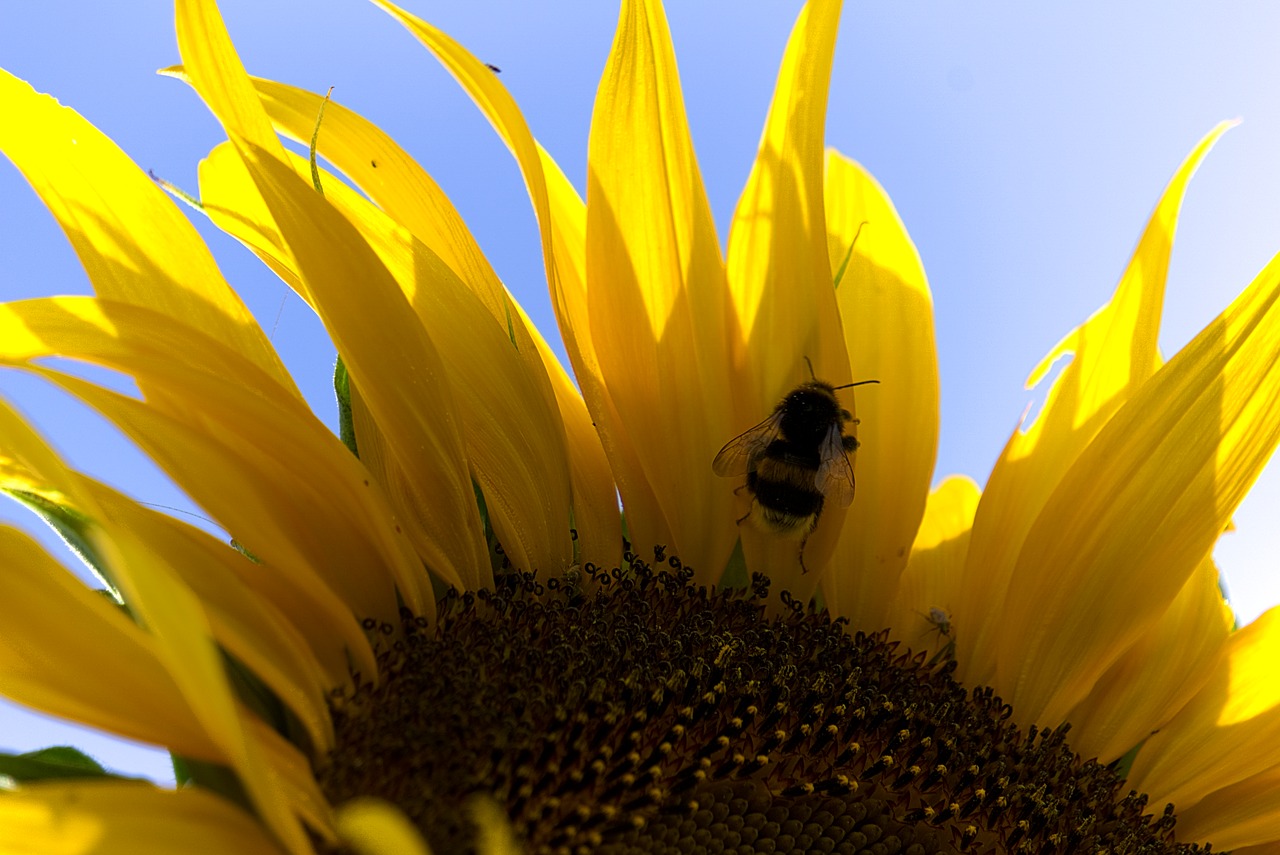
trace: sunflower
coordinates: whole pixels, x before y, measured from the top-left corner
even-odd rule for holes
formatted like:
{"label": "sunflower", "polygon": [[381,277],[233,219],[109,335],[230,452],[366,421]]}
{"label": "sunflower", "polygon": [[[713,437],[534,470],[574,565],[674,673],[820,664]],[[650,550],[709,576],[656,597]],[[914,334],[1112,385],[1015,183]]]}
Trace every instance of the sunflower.
{"label": "sunflower", "polygon": [[[810,0],[792,31],[758,152],[722,254],[691,145],[663,9],[656,0],[626,0],[595,106],[585,202],[534,138],[498,76],[435,27],[379,1],[457,77],[517,159],[538,220],[548,282],[576,384],[493,272],[457,213],[428,175],[371,123],[324,97],[244,73],[212,1],[178,0],[179,76],[206,101],[229,137],[201,165],[198,210],[257,254],[317,312],[337,346],[341,439],[312,415],[281,362],[178,208],[103,135],[70,110],[5,73],[0,145],[58,219],[97,293],[0,305],[0,359],[63,387],[120,427],[235,539],[228,545],[72,469],[8,405],[0,406],[2,486],[58,528],[103,581],[92,592],[21,532],[0,529],[7,625],[0,651],[4,693],[20,703],[171,750],[182,785],[174,791],[108,775],[67,751],[5,761],[12,785],[0,800],[0,849],[30,852],[685,852],[1176,851],[1208,844],[1242,853],[1280,852],[1280,618],[1274,610],[1235,632],[1209,553],[1280,438],[1280,262],[1272,262],[1226,311],[1166,364],[1155,348],[1165,274],[1182,195],[1193,171],[1226,126],[1213,129],[1172,178],[1110,303],[1063,339],[1031,377],[1070,354],[1039,416],[1012,434],[985,488],[955,477],[929,491],[938,431],[938,386],[930,293],[917,253],[886,194],[861,166],[822,144],[839,2]],[[747,484],[712,474],[716,451],[819,378],[833,387],[875,378],[871,390],[841,390],[828,429],[858,431],[856,498],[797,515],[800,539],[758,527],[761,468]],[[52,355],[95,363],[132,377],[141,396],[125,395],[48,364]],[[762,447],[798,486],[808,463]],[[311,143],[310,158],[289,153],[279,135]]]}

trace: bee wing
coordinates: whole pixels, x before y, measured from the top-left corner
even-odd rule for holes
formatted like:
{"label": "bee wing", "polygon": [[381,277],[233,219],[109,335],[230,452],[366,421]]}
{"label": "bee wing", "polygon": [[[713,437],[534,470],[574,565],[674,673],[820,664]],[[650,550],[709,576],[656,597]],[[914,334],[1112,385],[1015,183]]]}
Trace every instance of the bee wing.
{"label": "bee wing", "polygon": [[713,462],[713,471],[719,476],[731,476],[742,475],[754,469],[756,461],[764,451],[780,435],[781,413],[776,412],[770,417],[731,440],[717,454]]}
{"label": "bee wing", "polygon": [[852,502],[854,495],[854,472],[844,446],[844,437],[840,423],[835,423],[831,427],[821,445],[820,452],[821,463],[815,477],[815,485],[827,500],[838,502],[842,507],[846,507]]}

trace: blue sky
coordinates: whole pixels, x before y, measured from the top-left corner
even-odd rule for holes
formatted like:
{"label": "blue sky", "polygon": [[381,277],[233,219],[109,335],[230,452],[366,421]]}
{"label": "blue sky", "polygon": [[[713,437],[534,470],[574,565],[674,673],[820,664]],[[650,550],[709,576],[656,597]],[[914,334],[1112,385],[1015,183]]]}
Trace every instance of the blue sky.
{"label": "blue sky", "polygon": [[[1280,246],[1280,55],[1273,49],[1280,8],[1268,3],[886,3],[848,3],[834,65],[828,142],[868,166],[890,193],[919,249],[935,298],[942,385],[942,433],[936,477],[960,471],[982,482],[1021,413],[1043,393],[1023,390],[1024,378],[1045,352],[1107,299],[1164,184],[1195,142],[1221,119],[1245,119],[1216,148],[1191,184],[1173,257],[1161,345],[1170,356],[1229,303]],[[555,338],[534,223],[516,168],[483,119],[422,48],[378,9],[357,0],[224,0],[220,6],[249,71],[323,92],[381,124],[433,174],[465,216],[500,275],[549,337]],[[143,167],[194,190],[196,163],[221,138],[216,124],[184,84],[155,76],[154,69],[177,62],[170,7],[160,0],[58,1],[9,7],[0,34],[0,65],[77,109],[119,143]],[[535,133],[582,189],[591,104],[615,25],[616,5],[597,0],[551,3],[406,1],[406,8],[438,24],[501,71]],[[721,237],[752,160],[781,51],[800,2],[672,3],[669,13],[692,130]],[[243,293],[321,416],[332,423],[331,347],[307,308],[236,243],[200,224],[226,276]],[[73,463],[153,503],[191,507],[113,430],[88,430],[86,413],[13,372],[0,373],[0,392],[23,408]],[[88,291],[84,276],[64,239],[14,169],[0,165],[0,299]],[[1280,505],[1280,467],[1272,466],[1244,505],[1217,552],[1243,622],[1280,601],[1276,515]],[[1,750],[66,740],[0,707]],[[109,765],[154,771],[164,765],[152,755],[93,744]],[[20,511],[0,516],[39,531]]]}

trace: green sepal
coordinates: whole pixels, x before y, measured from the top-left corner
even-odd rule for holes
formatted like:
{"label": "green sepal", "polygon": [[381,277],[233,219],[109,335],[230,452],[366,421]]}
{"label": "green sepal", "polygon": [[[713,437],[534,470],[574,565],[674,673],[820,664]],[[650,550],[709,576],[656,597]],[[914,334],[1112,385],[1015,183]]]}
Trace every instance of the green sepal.
{"label": "green sepal", "polygon": [[473,480],[473,490],[480,515],[492,572],[496,577],[511,572],[513,568],[509,566],[504,567],[505,555],[493,529],[486,502],[483,492],[478,484]]}
{"label": "green sepal", "polygon": [[225,650],[219,648],[228,679],[237,698],[277,732],[305,754],[310,755],[313,748],[310,737],[298,716],[245,664]]}
{"label": "green sepal", "polygon": [[130,777],[112,774],[95,760],[80,750],[70,746],[53,746],[20,754],[0,753],[0,776],[6,776],[20,783],[25,783],[52,780],[109,778],[123,780],[138,780]]}
{"label": "green sepal", "polygon": [[326,106],[328,105],[332,90],[331,86],[321,103],[318,113],[309,145],[309,164],[314,189],[322,198],[324,195],[317,162],[317,154],[318,138]]}
{"label": "green sepal", "polygon": [[343,360],[339,354],[336,361],[333,380],[338,409],[339,425],[340,436],[341,440],[355,456],[359,457],[357,442],[353,421],[349,376]]}
{"label": "green sepal", "polygon": [[244,809],[247,813],[255,814],[248,795],[235,773],[228,766],[171,754],[176,783],[180,786],[197,786],[216,793]]}
{"label": "green sepal", "polygon": [[736,543],[734,550],[728,561],[717,586],[718,590],[727,590],[734,589],[745,590],[749,587],[750,579],[740,538]]}
{"label": "green sepal", "polygon": [[117,601],[124,601],[112,579],[107,562],[97,551],[90,533],[95,524],[90,518],[74,508],[56,503],[39,494],[7,488],[6,493],[31,510],[47,524],[91,571],[94,575]]}
{"label": "green sepal", "polygon": [[1126,754],[1109,764],[1110,768],[1121,778],[1127,778],[1133,764],[1145,740],[1129,750]]}
{"label": "green sepal", "polygon": [[867,221],[863,221],[859,226],[854,238],[838,268],[834,273],[833,282],[834,289],[838,289],[846,272],[853,253],[856,242],[863,226],[868,225]]}

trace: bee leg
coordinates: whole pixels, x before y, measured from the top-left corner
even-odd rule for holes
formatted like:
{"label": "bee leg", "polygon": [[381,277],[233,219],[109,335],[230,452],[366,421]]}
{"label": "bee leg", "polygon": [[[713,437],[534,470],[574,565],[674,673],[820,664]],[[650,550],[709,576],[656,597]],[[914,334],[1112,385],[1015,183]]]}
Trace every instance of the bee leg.
{"label": "bee leg", "polygon": [[800,543],[798,556],[802,574],[807,574],[808,570],[804,562],[804,552],[805,546],[809,537],[809,533],[806,533]]}

